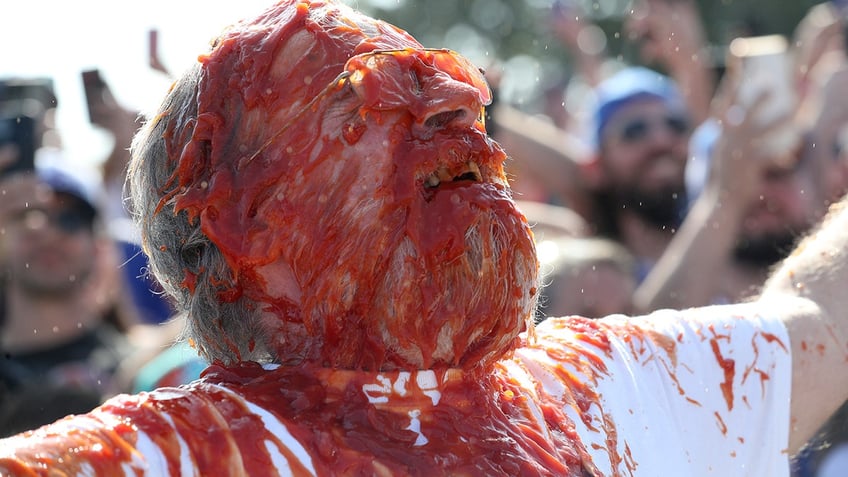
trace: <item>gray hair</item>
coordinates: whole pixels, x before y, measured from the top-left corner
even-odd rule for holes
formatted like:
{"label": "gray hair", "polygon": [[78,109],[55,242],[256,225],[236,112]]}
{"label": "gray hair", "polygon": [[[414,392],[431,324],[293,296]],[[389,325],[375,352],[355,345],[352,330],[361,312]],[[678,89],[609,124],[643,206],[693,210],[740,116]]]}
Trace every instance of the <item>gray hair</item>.
{"label": "gray hair", "polygon": [[232,271],[217,246],[201,231],[199,218],[192,218],[184,209],[176,213],[174,193],[179,186],[176,180],[178,157],[169,157],[168,142],[183,143],[177,139],[191,137],[198,116],[197,94],[202,75],[201,65],[197,64],[178,80],[155,113],[144,125],[133,140],[127,180],[129,210],[141,231],[143,248],[150,259],[151,272],[174,299],[177,310],[186,317],[185,336],[203,358],[212,361],[218,360],[226,364],[247,360],[264,362],[270,359],[264,343],[256,338],[265,336],[261,329],[257,304],[238,294]]}

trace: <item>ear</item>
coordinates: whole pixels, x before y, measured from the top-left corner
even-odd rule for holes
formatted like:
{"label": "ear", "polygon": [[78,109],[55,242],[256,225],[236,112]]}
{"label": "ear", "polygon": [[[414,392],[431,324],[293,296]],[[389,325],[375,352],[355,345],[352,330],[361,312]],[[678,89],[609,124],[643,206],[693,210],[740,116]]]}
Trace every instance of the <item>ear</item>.
{"label": "ear", "polygon": [[599,153],[593,153],[589,155],[588,160],[580,163],[580,171],[584,182],[589,190],[596,190],[602,187],[606,182],[606,177],[600,163],[600,157]]}

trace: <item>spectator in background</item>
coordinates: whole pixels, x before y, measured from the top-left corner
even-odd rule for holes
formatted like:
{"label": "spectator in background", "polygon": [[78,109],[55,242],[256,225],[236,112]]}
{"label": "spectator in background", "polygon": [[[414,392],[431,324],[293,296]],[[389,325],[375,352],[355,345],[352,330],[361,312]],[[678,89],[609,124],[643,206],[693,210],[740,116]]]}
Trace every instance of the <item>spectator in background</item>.
{"label": "spectator in background", "polygon": [[[833,64],[822,64],[822,53],[815,62],[806,42],[827,43],[802,34],[786,54],[794,61],[783,71],[773,68],[762,73],[745,67],[745,59],[732,49],[728,54],[727,73],[715,106],[715,118],[702,124],[693,136],[691,159],[687,167],[687,190],[693,205],[683,225],[659,263],[639,288],[635,299],[638,309],[645,311],[668,307],[678,308],[737,301],[756,294],[771,268],[788,254],[799,237],[818,221],[828,205],[846,192],[845,164],[838,159],[838,132],[848,119],[844,93],[847,84]],[[803,93],[804,84],[811,81],[827,85],[824,89]],[[769,89],[755,93],[748,88],[754,83],[766,85]],[[830,37],[832,28],[823,23],[817,31]],[[818,73],[799,76],[796,72],[809,68],[816,69]],[[809,15],[818,15],[822,12],[816,6]],[[766,81],[753,75],[768,76]]]}
{"label": "spectator in background", "polygon": [[711,168],[708,182],[664,255],[638,289],[635,300],[640,311],[671,307],[676,308],[734,302],[755,295],[773,266],[778,263],[793,249],[795,243],[820,217],[826,208],[818,169],[808,151],[793,151],[789,157],[774,157],[757,148],[759,131],[753,125],[744,123],[732,130],[725,125],[712,160],[720,163]]}
{"label": "spectator in background", "polygon": [[583,170],[592,193],[595,210],[588,220],[597,234],[621,242],[636,259],[639,267],[638,280],[642,279],[670,242],[687,209],[684,178],[691,120],[685,103],[672,79],[653,71],[640,67],[630,67],[601,82],[596,90],[590,131],[593,154]]}
{"label": "spectator in background", "polygon": [[636,286],[636,264],[629,252],[620,244],[612,240],[598,237],[574,237],[555,240],[544,240],[537,244],[542,287],[537,319],[573,315],[591,318],[599,318],[614,314],[630,314],[634,313],[633,296]]}
{"label": "spectator in background", "polygon": [[[498,131],[494,138],[503,144],[515,160],[509,167],[519,179],[515,184],[517,197],[527,200],[550,202],[553,196],[559,203],[580,215],[587,224],[588,233],[619,241],[638,262],[637,280],[641,280],[669,243],[687,210],[684,175],[687,159],[690,119],[685,102],[671,79],[647,68],[631,67],[616,73],[598,86],[591,102],[590,136],[585,142],[541,119],[528,116],[505,105],[498,105],[492,115]],[[550,195],[536,193],[546,190]]]}
{"label": "spectator in background", "polygon": [[106,234],[97,208],[96,187],[60,169],[42,168],[35,174],[20,173],[2,177],[0,188],[4,197],[0,204],[0,265],[2,269],[2,321],[0,325],[0,433],[6,435],[37,427],[69,413],[87,412],[119,390],[113,387],[113,376],[130,350],[124,333],[138,320],[134,310],[128,306],[119,273],[115,245]]}
{"label": "spectator in background", "polygon": [[624,25],[628,40],[638,46],[641,60],[643,64],[666,72],[680,88],[692,123],[696,125],[706,120],[710,113],[710,105],[716,85],[716,78],[713,61],[706,46],[708,45],[701,16],[695,0],[635,0]]}
{"label": "spectator in background", "polygon": [[[2,266],[2,364],[0,368],[0,433],[9,434],[34,427],[69,413],[86,412],[114,393],[127,390],[119,378],[124,359],[135,351],[126,334],[151,315],[136,307],[128,284],[139,284],[139,272],[129,273],[110,227],[109,214],[103,211],[111,206],[96,170],[74,169],[63,160],[61,134],[54,128],[53,119],[58,103],[49,78],[13,78],[0,83],[0,110],[7,115],[32,118],[32,129],[27,136],[18,136],[18,147],[4,147],[0,153],[0,186],[4,198],[0,207],[0,225],[3,231],[0,258]],[[23,137],[31,137],[31,145],[21,147]],[[115,149],[127,149],[116,141]],[[149,294],[149,286],[142,289]]]}
{"label": "spectator in background", "polygon": [[[620,61],[606,57],[606,39],[602,30],[573,2],[559,1],[552,6],[549,28],[570,52],[573,69],[566,96],[571,104],[562,104],[562,95],[553,95],[552,116],[548,121],[530,116],[507,105],[499,104],[492,115],[497,126],[495,137],[517,160],[509,167],[514,175],[514,188],[521,198],[545,201],[570,208],[581,215],[602,235],[622,242],[638,260],[640,280],[663,250],[686,208],[682,180],[688,126],[698,124],[707,117],[715,83],[714,66],[708,52],[701,18],[694,1],[638,0],[626,21],[627,40],[639,46],[642,60],[657,70],[622,65]],[[683,136],[672,141],[675,145],[659,145],[656,133],[644,136],[651,141],[632,141],[634,146],[613,150],[598,140],[598,129],[604,127],[617,108],[635,98],[643,99],[650,94],[670,99],[669,92],[675,99],[672,135]],[[638,176],[642,168],[652,169],[663,156],[674,159],[677,177],[665,194]],[[643,131],[667,131],[667,128],[650,128]],[[670,78],[659,74],[663,70],[669,71]],[[660,82],[674,86],[656,88]],[[632,212],[635,207],[643,208],[642,212]],[[599,123],[599,110],[605,111]],[[646,126],[658,124],[651,120]],[[622,207],[630,209],[621,213]]]}
{"label": "spectator in background", "polygon": [[[695,1],[639,0],[626,20],[627,40],[638,45],[642,61],[656,69],[637,66],[622,66],[604,57],[602,34],[574,5],[554,4],[549,27],[573,55],[576,83],[569,88],[588,88],[582,96],[583,107],[569,107],[586,126],[560,131],[564,160],[549,160],[547,155],[532,154],[533,148],[506,136],[504,144],[521,163],[515,168],[536,179],[532,183],[569,199],[564,204],[582,215],[598,235],[621,242],[638,262],[637,280],[641,281],[662,254],[687,211],[684,175],[690,130],[707,117],[715,83],[712,60],[707,53],[704,30]],[[525,134],[536,139],[544,129],[532,125]],[[549,144],[557,142],[543,137],[538,141]],[[589,148],[574,146],[568,145],[581,142]]]}
{"label": "spectator in background", "polygon": [[[537,289],[537,257],[526,223],[512,202],[502,169],[505,154],[486,137],[480,114],[489,94],[476,68],[449,51],[426,49],[404,32],[332,2],[279,2],[255,19],[233,25],[177,84],[136,141],[130,184],[154,267],[184,309],[200,350],[218,362],[196,384],[116,399],[98,410],[0,443],[0,468],[44,468],[71,473],[95,466],[104,473],[227,470],[254,475],[408,474],[555,475],[737,475],[748,470],[771,476],[787,475],[786,448],[793,449],[834,410],[848,391],[848,380],[815,371],[845,364],[844,282],[846,278],[846,205],[776,273],[760,301],[732,306],[659,313],[643,319],[549,319],[534,329],[530,320]],[[250,92],[274,91],[274,101],[258,101]],[[315,54],[301,55],[305,39]],[[251,81],[232,83],[233,72]],[[117,447],[128,452],[100,452]]]}

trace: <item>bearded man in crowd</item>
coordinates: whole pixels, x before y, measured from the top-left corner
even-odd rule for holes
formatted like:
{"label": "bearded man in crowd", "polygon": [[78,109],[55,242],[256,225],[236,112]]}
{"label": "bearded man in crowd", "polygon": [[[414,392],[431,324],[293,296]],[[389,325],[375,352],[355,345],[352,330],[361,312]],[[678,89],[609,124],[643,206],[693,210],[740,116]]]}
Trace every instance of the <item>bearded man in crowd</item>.
{"label": "bearded man in crowd", "polygon": [[788,475],[786,448],[797,448],[848,395],[848,378],[815,370],[843,366],[846,355],[845,284],[848,212],[835,212],[828,226],[785,264],[755,303],[656,314],[649,318],[551,319],[532,327],[538,269],[531,230],[513,202],[502,168],[506,155],[487,135],[480,119],[490,93],[479,71],[454,51],[426,49],[405,32],[330,1],[283,0],[259,16],[227,29],[197,66],[181,78],[134,142],[130,179],[132,201],[155,272],[187,317],[189,339],[212,364],[200,379],[186,386],[115,398],[94,411],[0,442],[0,470],[22,473],[44,469],[101,474],[312,475],[737,475],[752,469],[763,475]]}

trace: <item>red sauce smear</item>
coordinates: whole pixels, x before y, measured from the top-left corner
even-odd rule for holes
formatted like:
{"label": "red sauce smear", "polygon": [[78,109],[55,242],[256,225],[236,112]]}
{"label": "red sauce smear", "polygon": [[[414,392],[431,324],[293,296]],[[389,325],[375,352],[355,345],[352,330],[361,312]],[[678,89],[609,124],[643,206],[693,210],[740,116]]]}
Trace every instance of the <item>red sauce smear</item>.
{"label": "red sauce smear", "polygon": [[[41,475],[37,467],[74,474],[90,466],[96,475],[116,475],[133,460],[139,432],[144,432],[165,457],[168,472],[178,476],[183,454],[199,475],[273,475],[274,464],[267,446],[279,450],[296,475],[306,475],[307,467],[242,401],[217,386],[231,389],[279,419],[306,450],[317,475],[396,475],[400,476],[461,475],[583,476],[585,450],[581,448],[573,426],[562,411],[562,402],[542,399],[543,422],[538,421],[530,408],[537,405],[519,385],[498,372],[468,375],[456,370],[436,371],[441,395],[437,406],[432,403],[432,397],[413,385],[406,385],[403,395],[388,389],[389,399],[385,404],[370,403],[362,385],[375,382],[375,374],[324,369],[284,368],[268,371],[255,364],[247,363],[229,368],[213,365],[204,374],[203,379],[188,386],[158,390],[152,393],[114,399],[89,415],[73,418],[94,423],[61,436],[61,426],[48,426],[36,432],[46,437],[28,447],[18,446],[14,460],[0,460],[0,469],[20,471],[20,475]],[[419,433],[409,428],[409,410],[420,409],[420,432],[428,438],[426,445],[415,445]],[[382,374],[390,383],[398,382],[398,372]]]}
{"label": "red sauce smear", "polygon": [[[198,119],[187,124],[169,123],[168,153],[178,167],[164,198],[196,221],[223,253],[237,281],[219,289],[222,301],[248,296],[278,318],[264,323],[270,333],[286,337],[267,343],[282,364],[317,363],[323,366],[365,370],[488,366],[513,348],[532,310],[537,263],[530,228],[510,196],[503,167],[507,155],[486,134],[482,123],[474,120],[491,94],[475,69],[458,56],[444,50],[426,51],[406,32],[323,1],[299,4],[290,0],[276,6],[250,24],[234,28],[223,35],[211,53],[201,57],[204,78],[198,91]],[[441,169],[458,174],[472,161],[480,170],[479,180],[452,180],[429,190],[424,184],[429,175]],[[277,279],[285,283],[285,295],[276,286]],[[194,288],[191,275],[183,286]],[[232,350],[235,356],[248,350]]]}
{"label": "red sauce smear", "polygon": [[[620,454],[616,425],[603,409],[596,383],[607,373],[604,358],[612,355],[609,330],[597,321],[575,318],[555,322],[593,352],[521,342],[519,336],[531,311],[537,265],[531,232],[505,185],[504,152],[487,137],[480,121],[453,128],[427,115],[438,109],[453,114],[479,110],[490,97],[466,64],[446,52],[426,52],[405,32],[331,4],[284,0],[250,23],[238,25],[221,37],[210,54],[201,57],[203,79],[197,94],[198,117],[182,123],[170,122],[166,133],[168,156],[176,168],[163,198],[200,225],[222,252],[233,272],[235,283],[218,282],[222,302],[246,297],[263,304],[271,348],[283,366],[269,372],[253,362],[211,366],[200,381],[181,387],[114,399],[93,412],[22,436],[14,458],[0,464],[24,475],[62,470],[73,475],[89,465],[97,475],[113,475],[134,462],[142,431],[163,454],[169,473],[179,473],[183,449],[200,475],[272,473],[273,451],[281,453],[296,476],[307,473],[307,465],[239,396],[269,412],[302,445],[319,475],[582,475],[597,472],[564,409],[576,409],[586,427],[603,432],[612,468],[636,469],[627,442]],[[542,348],[555,361],[554,376],[566,385],[564,397],[552,397],[538,384],[534,396],[510,378],[498,361],[519,345]],[[441,385],[438,406],[425,391],[411,387],[382,404],[372,402],[365,390],[379,375],[396,384],[402,369],[433,369]],[[669,356],[667,371],[683,394],[672,368],[677,364],[675,340],[624,325],[621,330],[634,355],[644,361],[648,340]],[[711,347],[726,376],[721,388],[730,410],[733,404],[734,361],[721,355],[714,329]],[[463,172],[472,162],[479,168],[481,178],[451,180],[432,189],[424,185],[434,171]],[[237,358],[260,344],[224,343]],[[182,286],[193,293],[200,277],[187,272]],[[417,429],[410,427],[412,411],[420,411]],[[603,419],[596,423],[588,412],[596,406]],[[452,94],[427,95],[444,87]],[[373,50],[397,50],[375,57]]]}
{"label": "red sauce smear", "polygon": [[711,324],[709,328],[713,336],[709,340],[709,341],[717,362],[722,369],[724,374],[724,379],[720,386],[729,411],[733,409],[734,396],[733,385],[735,373],[735,360],[723,357],[719,344],[719,340],[729,340],[729,335],[718,335]]}

